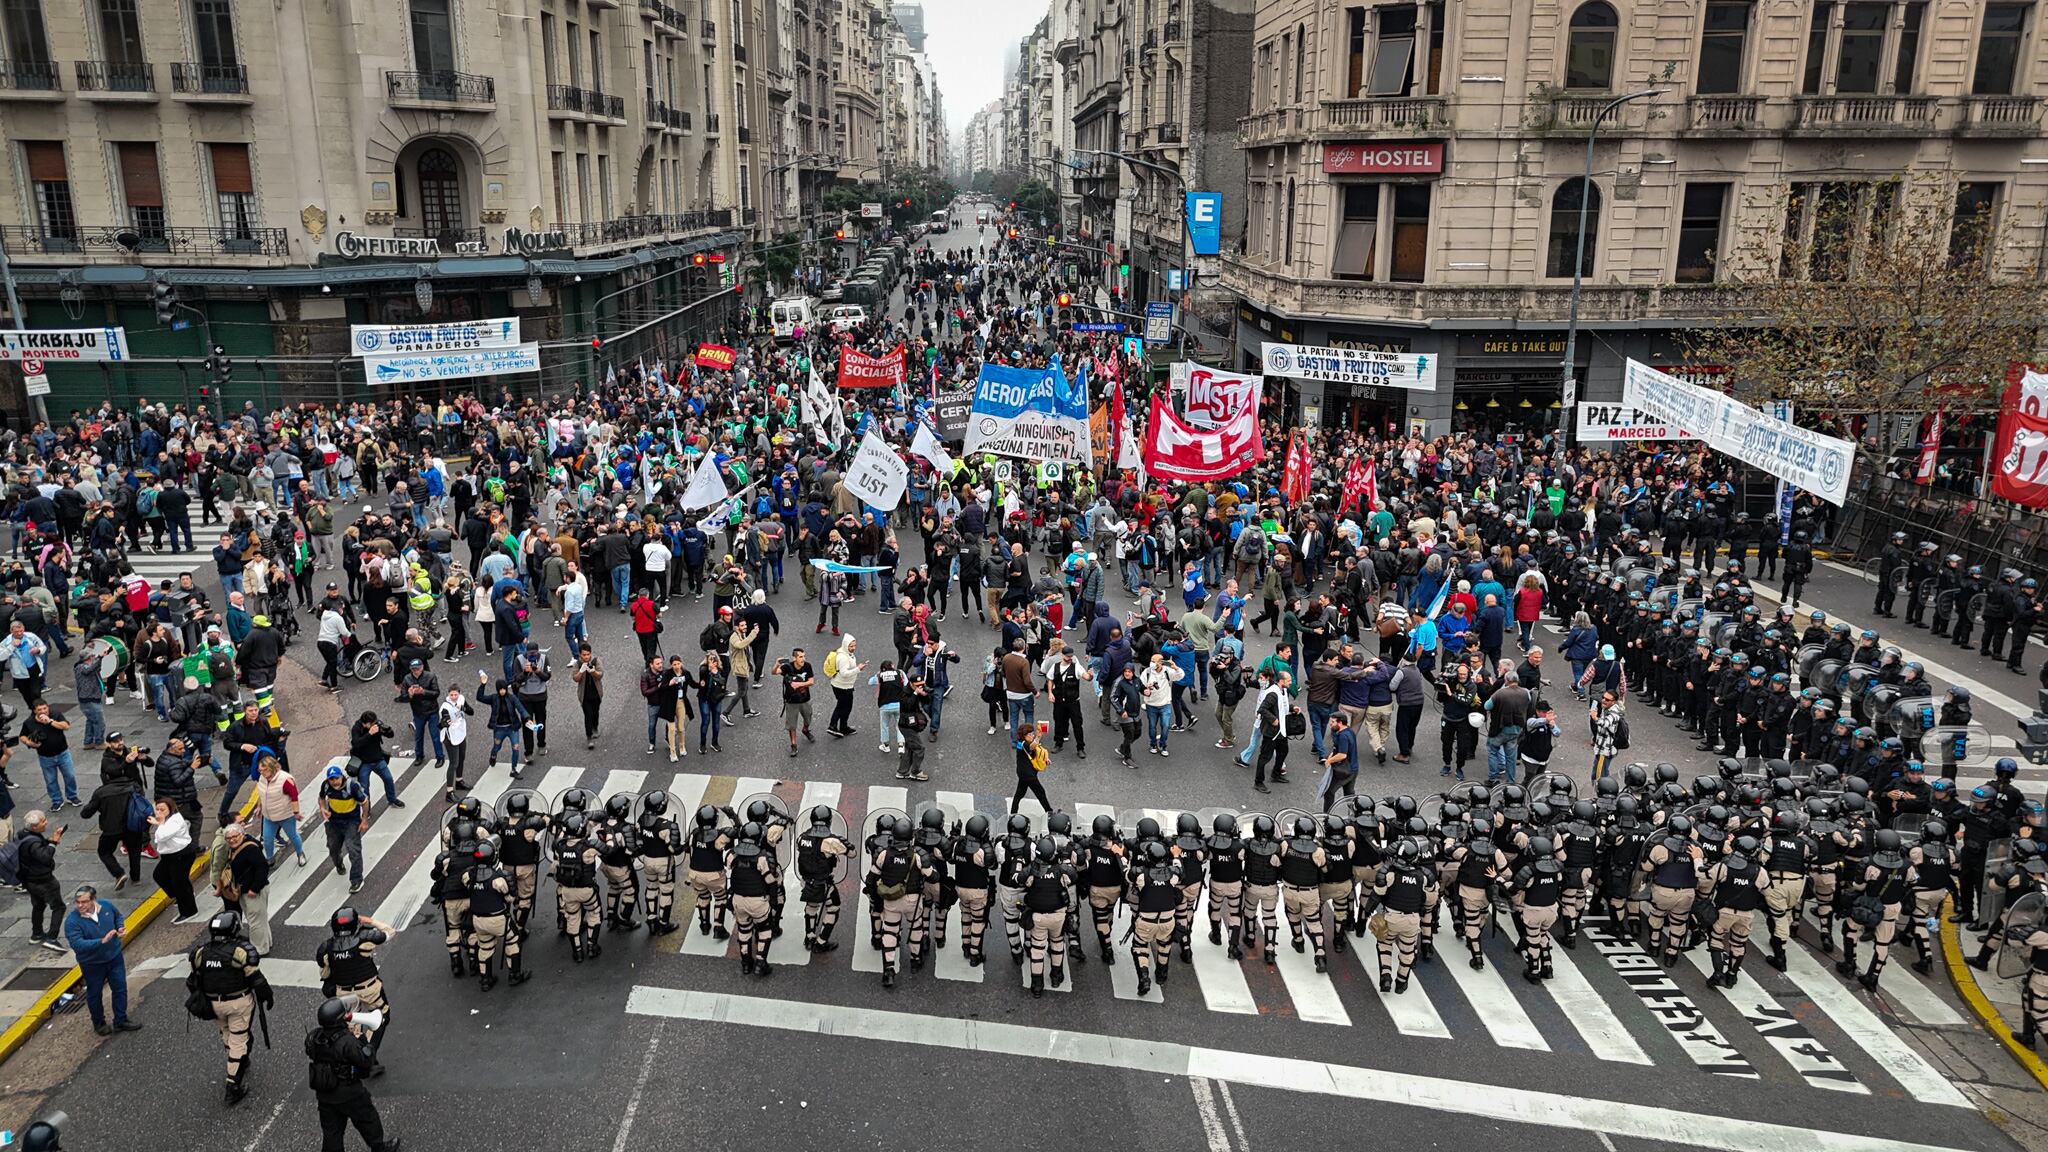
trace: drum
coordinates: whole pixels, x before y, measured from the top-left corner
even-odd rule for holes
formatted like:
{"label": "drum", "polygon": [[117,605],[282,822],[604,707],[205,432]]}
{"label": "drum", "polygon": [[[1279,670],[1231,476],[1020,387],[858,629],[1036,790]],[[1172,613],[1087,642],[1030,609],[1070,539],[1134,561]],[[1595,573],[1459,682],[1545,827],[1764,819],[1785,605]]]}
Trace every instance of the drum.
{"label": "drum", "polygon": [[124,641],[117,637],[107,636],[94,640],[99,656],[99,668],[102,678],[111,682],[131,664],[131,655]]}

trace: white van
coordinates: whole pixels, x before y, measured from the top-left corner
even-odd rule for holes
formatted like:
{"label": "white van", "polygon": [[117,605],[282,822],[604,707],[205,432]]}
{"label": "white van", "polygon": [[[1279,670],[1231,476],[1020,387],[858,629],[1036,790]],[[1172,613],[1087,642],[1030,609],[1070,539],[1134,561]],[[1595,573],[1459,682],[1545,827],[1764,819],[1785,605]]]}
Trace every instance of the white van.
{"label": "white van", "polygon": [[842,304],[830,308],[829,319],[834,332],[844,332],[866,323],[867,315],[862,305]]}
{"label": "white van", "polygon": [[795,339],[800,329],[807,333],[814,325],[814,316],[812,302],[808,297],[795,297],[776,301],[771,304],[771,322],[774,338],[779,341],[790,341]]}

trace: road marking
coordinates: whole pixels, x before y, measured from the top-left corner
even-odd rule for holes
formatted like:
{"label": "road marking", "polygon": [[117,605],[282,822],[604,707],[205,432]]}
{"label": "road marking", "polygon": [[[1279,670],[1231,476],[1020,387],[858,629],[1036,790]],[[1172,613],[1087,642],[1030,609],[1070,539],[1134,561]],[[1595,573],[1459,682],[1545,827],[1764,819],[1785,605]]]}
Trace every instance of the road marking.
{"label": "road marking", "polygon": [[775,963],[784,966],[807,966],[812,958],[811,952],[803,946],[805,936],[802,885],[796,874],[797,854],[794,839],[797,828],[808,826],[807,812],[814,806],[821,805],[837,809],[842,786],[835,782],[813,781],[805,783],[799,808],[795,814],[797,825],[785,833],[789,860],[782,879],[785,894],[780,923],[785,938],[793,941]]}
{"label": "road marking", "polygon": [[1637,1043],[1608,1004],[1593,988],[1566,950],[1554,946],[1551,954],[1552,976],[1543,982],[1543,987],[1595,1056],[1601,1060],[1648,1065],[1653,1062]]}
{"label": "road marking", "polygon": [[[429,771],[416,772],[401,791],[400,799],[407,807],[394,811],[388,807],[361,838],[362,873],[366,880],[433,800],[444,782]],[[346,872],[334,873],[323,857],[316,868],[326,876],[315,890],[285,920],[291,926],[312,926],[326,923],[332,911],[347,902],[349,882]]]}
{"label": "road marking", "polygon": [[[1199,940],[1194,947],[1193,969],[1209,1010],[1222,1013],[1257,1015],[1257,1006],[1244,975],[1240,961],[1230,960],[1225,949]],[[1199,897],[1192,930],[1200,934],[1208,922],[1208,890],[1206,882]]]}
{"label": "road marking", "polygon": [[671,802],[669,809],[670,815],[677,820],[685,832],[694,827],[696,810],[701,806],[703,797],[710,782],[710,775],[691,773],[676,773],[669,789]]}
{"label": "road marking", "polygon": [[1572,1129],[1642,1140],[1735,1152],[1949,1152],[1936,1146],[1645,1105],[1388,1070],[1034,1026],[640,985],[632,988],[625,1011],[631,1014],[1038,1059],[1211,1080],[1550,1128]]}
{"label": "road marking", "polygon": [[[585,770],[579,767],[565,766],[558,765],[547,770],[535,788],[544,805],[551,806],[556,799],[579,782]],[[524,784],[523,780],[515,783]]]}
{"label": "road marking", "polygon": [[1190,1077],[1188,1081],[1193,1099],[1204,1133],[1209,1152],[1232,1152],[1228,1137],[1217,1109],[1211,1082],[1203,1077]]}
{"label": "road marking", "polygon": [[[881,952],[872,946],[865,880],[871,862],[864,845],[872,828],[853,828],[852,833],[856,855],[853,871],[856,898],[844,928],[852,932],[852,967],[856,972],[880,973],[882,969]],[[904,814],[909,815],[907,788],[892,785],[869,787],[866,808],[870,820],[883,809],[893,809]]]}
{"label": "road marking", "polygon": [[[420,853],[373,915],[379,921],[391,926],[394,933],[406,930],[429,896],[432,881],[431,874],[439,848],[438,843],[439,827],[435,831],[436,840]],[[509,765],[492,767],[479,781],[475,791],[486,796],[500,796],[511,780]]]}
{"label": "road marking", "polygon": [[1582,933],[1698,1067],[1711,1073],[1734,1078],[1761,1079],[1753,1065],[1709,1022],[1702,1011],[1664,973],[1657,959],[1644,951],[1631,938],[1615,933],[1612,921],[1582,921]]}
{"label": "road marking", "polygon": [[602,799],[609,800],[614,794],[627,793],[637,796],[648,774],[645,770],[610,770],[599,794]]}
{"label": "road marking", "polygon": [[[970,964],[958,945],[964,938],[960,906],[957,902],[945,912],[945,930],[950,946],[936,949],[932,958],[934,974],[941,979],[975,983],[984,982],[984,969]],[[941,790],[936,793],[935,802],[948,811],[950,817],[963,822],[975,813],[975,802],[973,793]],[[992,915],[1000,915],[994,901],[994,890],[991,886],[987,911]],[[994,862],[991,858],[988,862],[992,873]]]}
{"label": "road marking", "polygon": [[[1959,1026],[1965,1023],[1963,1016],[1940,997],[1938,993],[1907,965],[1895,965],[1887,967],[1883,995],[1892,1005],[1923,1024],[1936,1027]],[[1798,923],[1810,927],[1816,936],[1819,931],[1818,923],[1810,913],[1810,908],[1802,908]],[[1898,944],[1907,943],[1902,937]]]}
{"label": "road marking", "polygon": [[1895,1034],[1832,973],[1824,970],[1804,949],[1790,949],[1787,975],[1807,996],[1916,1100],[1964,1108],[1974,1107],[1968,1099],[1922,1057]]}
{"label": "road marking", "polygon": [[659,1045],[665,1028],[666,1020],[659,1020],[650,1039],[630,1097],[622,1114],[621,1123],[613,1145],[613,1152],[625,1152],[641,1101],[654,1069]]}
{"label": "road marking", "polygon": [[[1812,1088],[1868,1095],[1868,1090],[1812,1034],[1802,1022],[1745,973],[1738,973],[1736,987],[1723,990],[1724,998],[1741,1013],[1744,1018]],[[1712,975],[1711,959],[1696,949],[1687,954],[1690,964],[1703,975]]]}
{"label": "road marking", "polygon": [[1475,971],[1463,957],[1448,960],[1444,965],[1495,1041],[1499,1046],[1549,1052],[1549,1046],[1520,1003],[1506,985],[1499,971],[1490,963]]}
{"label": "road marking", "polygon": [[[1163,991],[1155,985],[1142,998],[1138,993],[1138,979],[1129,951],[1135,940],[1123,940],[1124,930],[1129,924],[1128,908],[1120,897],[1110,908],[1110,938],[1113,944],[1122,941],[1117,959],[1108,965],[1113,994],[1116,999],[1164,1003]],[[1069,951],[1099,949],[1094,932],[1094,909],[1086,902],[1086,864],[1079,869],[1082,884],[1074,894],[1079,908],[1076,920],[1076,939],[1069,940]],[[1076,803],[1074,813],[1077,840],[1084,841],[1091,833],[1096,816],[1106,815],[1115,820],[1116,812],[1109,806],[1091,803]],[[1134,828],[1121,831],[1132,833]]]}
{"label": "road marking", "polygon": [[278,1103],[264,1123],[257,1129],[252,1139],[245,1147],[244,1152],[255,1152],[264,1145],[268,1133],[281,1116],[283,1111],[291,1101],[289,1097]]}
{"label": "road marking", "polygon": [[[1405,992],[1379,991],[1378,978],[1381,970],[1376,938],[1369,935],[1349,950],[1365,970],[1368,984],[1378,996],[1399,1033],[1406,1035],[1450,1040],[1451,1034],[1420,981],[1412,979]],[[1397,967],[1397,960],[1391,956],[1386,961],[1388,974],[1392,975]],[[1372,940],[1370,947],[1364,940]]]}
{"label": "road marking", "polygon": [[1307,952],[1297,953],[1292,949],[1289,927],[1283,917],[1276,938],[1277,944],[1273,951],[1276,966],[1284,982],[1298,1018],[1305,1021],[1347,1026],[1352,1022],[1328,975],[1315,972],[1311,957]]}
{"label": "road marking", "polygon": [[[1895,637],[1886,637],[1889,642],[1899,647],[1905,661],[1919,661],[1929,677],[1938,677],[1950,684],[1959,684],[1969,689],[1976,698],[2017,718],[2023,718],[2031,714],[2031,708],[1985,684],[1899,644]],[[1759,598],[1782,604],[1782,594],[1762,583],[1756,583],[1751,585]],[[1861,633],[1867,626],[1828,610],[1828,621],[1848,624],[1852,631]]]}
{"label": "road marking", "polygon": [[1230,1090],[1228,1082],[1217,1082],[1216,1086],[1232,1128],[1240,1152],[1251,1152],[1251,1146],[1248,1140],[1243,1123]]}

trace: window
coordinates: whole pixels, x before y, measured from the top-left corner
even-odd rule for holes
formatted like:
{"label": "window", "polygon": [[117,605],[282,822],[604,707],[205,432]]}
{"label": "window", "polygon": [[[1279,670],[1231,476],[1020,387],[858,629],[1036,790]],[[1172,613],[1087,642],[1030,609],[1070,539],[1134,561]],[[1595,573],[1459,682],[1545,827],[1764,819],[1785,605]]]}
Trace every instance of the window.
{"label": "window", "polygon": [[1289,180],[1286,187],[1285,219],[1282,237],[1282,262],[1291,269],[1293,264],[1297,201],[1297,190],[1294,180]]}
{"label": "window", "polygon": [[1290,85],[1287,71],[1294,57],[1294,40],[1292,32],[1282,36],[1280,55],[1280,64],[1281,70],[1280,83],[1273,102],[1276,107],[1281,104]]}
{"label": "window", "polygon": [[1699,65],[1695,89],[1700,94],[1733,94],[1741,91],[1746,39],[1751,5],[1745,2],[1710,2],[1705,7]]}
{"label": "window", "polygon": [[218,76],[210,69],[233,68],[239,65],[231,0],[192,0],[195,40],[202,71],[208,76]]}
{"label": "window", "polygon": [[1377,9],[1378,29],[1369,92],[1373,96],[1398,96],[1408,93],[1416,30],[1416,9],[1411,6],[1394,6]]}
{"label": "window", "polygon": [[577,190],[579,202],[579,220],[588,223],[592,218],[592,208],[589,163],[589,154],[578,152],[576,156],[576,168]]}
{"label": "window", "polygon": [[1376,183],[1338,185],[1342,197],[1341,214],[1332,261],[1332,276],[1337,279],[1372,280],[1376,278],[1375,262],[1382,185]]}
{"label": "window", "polygon": [[135,0],[98,0],[98,26],[101,56],[109,63],[129,70],[143,68],[145,60]]}
{"label": "window", "polygon": [[422,152],[417,163],[417,169],[422,226],[426,236],[438,238],[459,239],[464,220],[461,203],[460,168],[455,156],[446,149],[435,147]]}
{"label": "window", "polygon": [[1826,281],[1846,278],[1872,246],[1888,243],[1893,206],[1898,194],[1897,181],[1873,183],[1839,182],[1793,184],[1790,189],[1780,270],[1781,276]]}
{"label": "window", "polygon": [[0,0],[0,45],[10,65],[49,65],[50,57],[40,0]]}
{"label": "window", "polygon": [[1293,101],[1298,104],[1303,100],[1304,92],[1306,31],[1305,24],[1298,24],[1295,36],[1295,47]]}
{"label": "window", "polygon": [[241,143],[213,143],[207,145],[215,193],[218,224],[230,237],[249,240],[260,222],[253,190],[253,184],[248,145]]}
{"label": "window", "polygon": [[1430,199],[1431,187],[1426,184],[1403,184],[1393,186],[1393,228],[1391,244],[1391,263],[1389,279],[1398,282],[1419,282],[1423,280],[1427,266]]}
{"label": "window", "polygon": [[589,34],[590,65],[589,72],[589,88],[594,92],[603,92],[604,57],[601,33],[593,29]]}
{"label": "window", "polygon": [[1725,183],[1690,183],[1684,189],[1680,219],[1675,280],[1679,283],[1711,283],[1715,278],[1723,221],[1723,216],[1729,185]]}
{"label": "window", "polygon": [[1618,19],[1613,8],[1599,0],[1578,7],[1571,17],[1568,35],[1565,88],[1569,89],[1604,90],[1611,86],[1616,50]]}
{"label": "window", "polygon": [[611,185],[609,159],[607,155],[600,154],[596,158],[596,174],[601,220],[613,220]]}
{"label": "window", "polygon": [[565,205],[564,180],[564,153],[559,150],[551,153],[552,169],[552,181],[554,212],[554,219],[558,224],[566,220],[567,215]]}
{"label": "window", "polygon": [[557,61],[557,33],[554,14],[542,11],[540,18],[544,75],[545,82],[550,88],[559,84]]}
{"label": "window", "polygon": [[1989,243],[1993,231],[2000,184],[1987,182],[1965,182],[1958,185],[1950,241],[1952,263],[1959,265],[1969,263],[1983,265],[1989,258]]}
{"label": "window", "polygon": [[45,240],[76,241],[78,232],[62,142],[54,141],[23,142],[24,159],[33,191],[40,237]]}
{"label": "window", "polygon": [[148,240],[161,240],[165,234],[165,216],[160,175],[155,144],[148,142],[123,142],[115,145],[117,164],[129,226]]}
{"label": "window", "polygon": [[1976,95],[2010,95],[2014,93],[2021,49],[2025,38],[2028,5],[2013,3],[1994,3],[1987,6],[1981,32],[1971,91]]}
{"label": "window", "polygon": [[731,8],[730,27],[732,39],[735,47],[744,47],[745,36],[744,31],[745,21],[742,0],[731,0]]}
{"label": "window", "polygon": [[1346,72],[1342,95],[1346,98],[1355,98],[1363,93],[1365,80],[1365,52],[1367,11],[1362,8],[1351,8],[1346,10],[1347,27]]}
{"label": "window", "polygon": [[422,73],[453,72],[455,68],[450,0],[409,0],[410,20],[415,68]]}
{"label": "window", "polygon": [[[1599,231],[1600,197],[1599,188],[1580,177],[1564,181],[1554,195],[1549,232],[1546,275],[1553,278],[1573,277],[1575,259],[1579,276],[1590,276],[1594,269]],[[1580,240],[1582,206],[1584,241]]]}
{"label": "window", "polygon": [[[1924,0],[1868,0],[1839,4],[1829,0],[1817,0],[1809,29],[1802,78],[1802,92],[1809,95],[1907,94],[1913,91],[1926,6]],[[1885,70],[1888,60],[1892,66],[1888,78]]]}
{"label": "window", "polygon": [[583,82],[582,43],[582,30],[576,22],[566,22],[566,52],[569,68],[569,86],[581,88]]}
{"label": "window", "polygon": [[643,41],[643,68],[645,99],[650,105],[656,102],[657,82],[658,75],[654,50],[654,43],[651,39]]}

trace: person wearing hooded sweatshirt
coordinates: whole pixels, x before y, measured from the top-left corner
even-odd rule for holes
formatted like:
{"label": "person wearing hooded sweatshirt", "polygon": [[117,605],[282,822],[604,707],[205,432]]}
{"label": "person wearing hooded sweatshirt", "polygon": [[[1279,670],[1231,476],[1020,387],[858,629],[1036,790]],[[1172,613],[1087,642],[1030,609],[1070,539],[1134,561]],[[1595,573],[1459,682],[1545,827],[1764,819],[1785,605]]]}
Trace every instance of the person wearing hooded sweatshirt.
{"label": "person wearing hooded sweatshirt", "polygon": [[[1105,679],[1113,686],[1121,676],[1124,667],[1133,663],[1134,657],[1132,646],[1122,627],[1112,622],[1101,659],[1101,670],[1097,675],[1098,682]],[[1106,688],[1099,700],[1101,718],[1105,725],[1114,724],[1108,690]]]}

